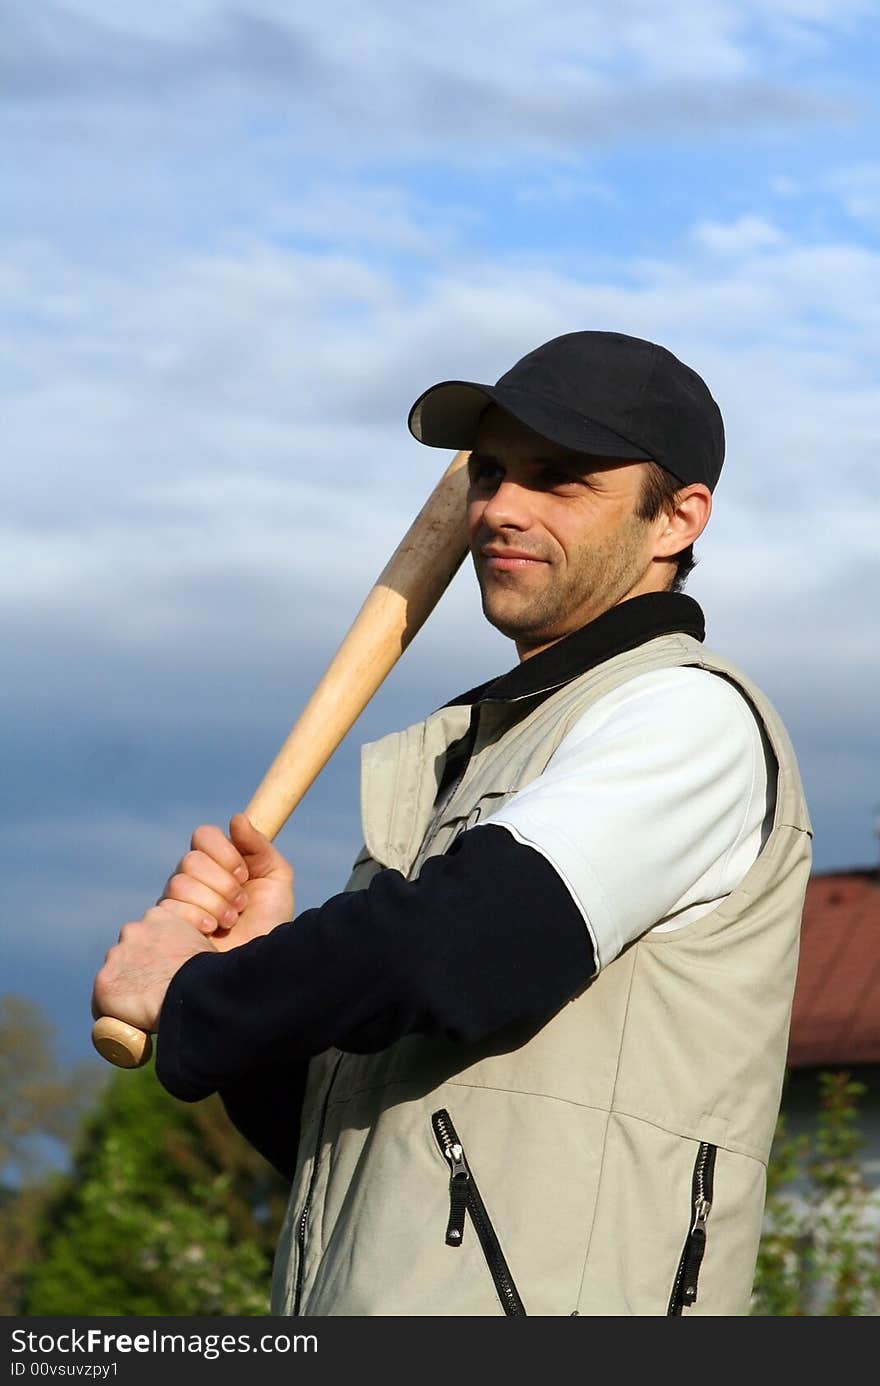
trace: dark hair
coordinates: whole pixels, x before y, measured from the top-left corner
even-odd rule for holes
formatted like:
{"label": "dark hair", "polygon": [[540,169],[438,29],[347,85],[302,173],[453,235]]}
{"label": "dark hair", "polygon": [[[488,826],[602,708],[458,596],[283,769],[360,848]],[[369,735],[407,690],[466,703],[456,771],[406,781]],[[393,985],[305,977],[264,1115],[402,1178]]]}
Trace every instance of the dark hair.
{"label": "dark hair", "polygon": [[[656,462],[649,460],[639,501],[635,513],[638,518],[648,521],[655,520],[664,510],[671,513],[678,492],[684,488],[681,481]],[[673,557],[677,568],[674,578],[668,590],[675,592],[683,590],[686,580],[697,563],[692,544]]]}

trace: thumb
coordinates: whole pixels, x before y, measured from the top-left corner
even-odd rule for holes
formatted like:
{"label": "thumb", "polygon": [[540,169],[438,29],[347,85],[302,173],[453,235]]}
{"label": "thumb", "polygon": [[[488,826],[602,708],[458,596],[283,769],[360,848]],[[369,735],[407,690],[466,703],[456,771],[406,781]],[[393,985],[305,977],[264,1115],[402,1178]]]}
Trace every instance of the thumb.
{"label": "thumb", "polygon": [[244,858],[248,869],[250,879],[257,879],[280,875],[286,877],[292,876],[292,868],[285,858],[273,845],[270,840],[253,825],[244,813],[238,813],[230,819],[230,839]]}

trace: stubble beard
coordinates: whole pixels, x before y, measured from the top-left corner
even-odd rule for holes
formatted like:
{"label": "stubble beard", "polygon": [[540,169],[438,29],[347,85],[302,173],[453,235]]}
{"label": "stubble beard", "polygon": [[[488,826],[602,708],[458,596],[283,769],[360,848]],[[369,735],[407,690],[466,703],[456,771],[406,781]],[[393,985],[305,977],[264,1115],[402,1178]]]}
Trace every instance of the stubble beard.
{"label": "stubble beard", "polygon": [[574,564],[561,565],[551,562],[537,571],[543,573],[543,581],[532,591],[519,574],[476,570],[481,592],[483,612],[488,622],[523,648],[549,644],[585,625],[622,600],[643,575],[642,544],[644,522],[633,517],[622,529],[599,545],[581,550]]}

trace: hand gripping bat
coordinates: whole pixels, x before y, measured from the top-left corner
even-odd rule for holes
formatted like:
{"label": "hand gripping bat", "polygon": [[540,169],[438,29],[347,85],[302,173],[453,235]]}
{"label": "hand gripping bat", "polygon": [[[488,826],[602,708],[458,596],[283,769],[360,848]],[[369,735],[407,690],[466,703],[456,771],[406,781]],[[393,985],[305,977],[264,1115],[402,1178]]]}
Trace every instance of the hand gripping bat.
{"label": "hand gripping bat", "polygon": [[[466,502],[468,452],[458,452],[381,573],[305,707],[244,812],[255,827],[273,840],[433,609],[460,566],[467,549]],[[137,1068],[148,1061],[152,1048],[150,1036],[135,1027],[111,1017],[102,1017],[93,1024],[92,1041],[101,1056],[122,1068]]]}

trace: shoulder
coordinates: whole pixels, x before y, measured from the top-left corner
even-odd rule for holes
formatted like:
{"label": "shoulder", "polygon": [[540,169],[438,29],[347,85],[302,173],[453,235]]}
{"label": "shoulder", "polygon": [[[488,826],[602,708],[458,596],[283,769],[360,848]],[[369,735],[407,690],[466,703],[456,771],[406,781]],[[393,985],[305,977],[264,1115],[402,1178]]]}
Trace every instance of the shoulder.
{"label": "shoulder", "polygon": [[658,742],[683,741],[692,745],[713,745],[721,738],[731,738],[740,750],[747,744],[756,746],[760,740],[760,728],[750,701],[731,679],[708,669],[692,666],[674,666],[638,675],[604,696],[585,710],[568,730],[559,749],[575,749],[587,741],[637,737],[645,749]]}

